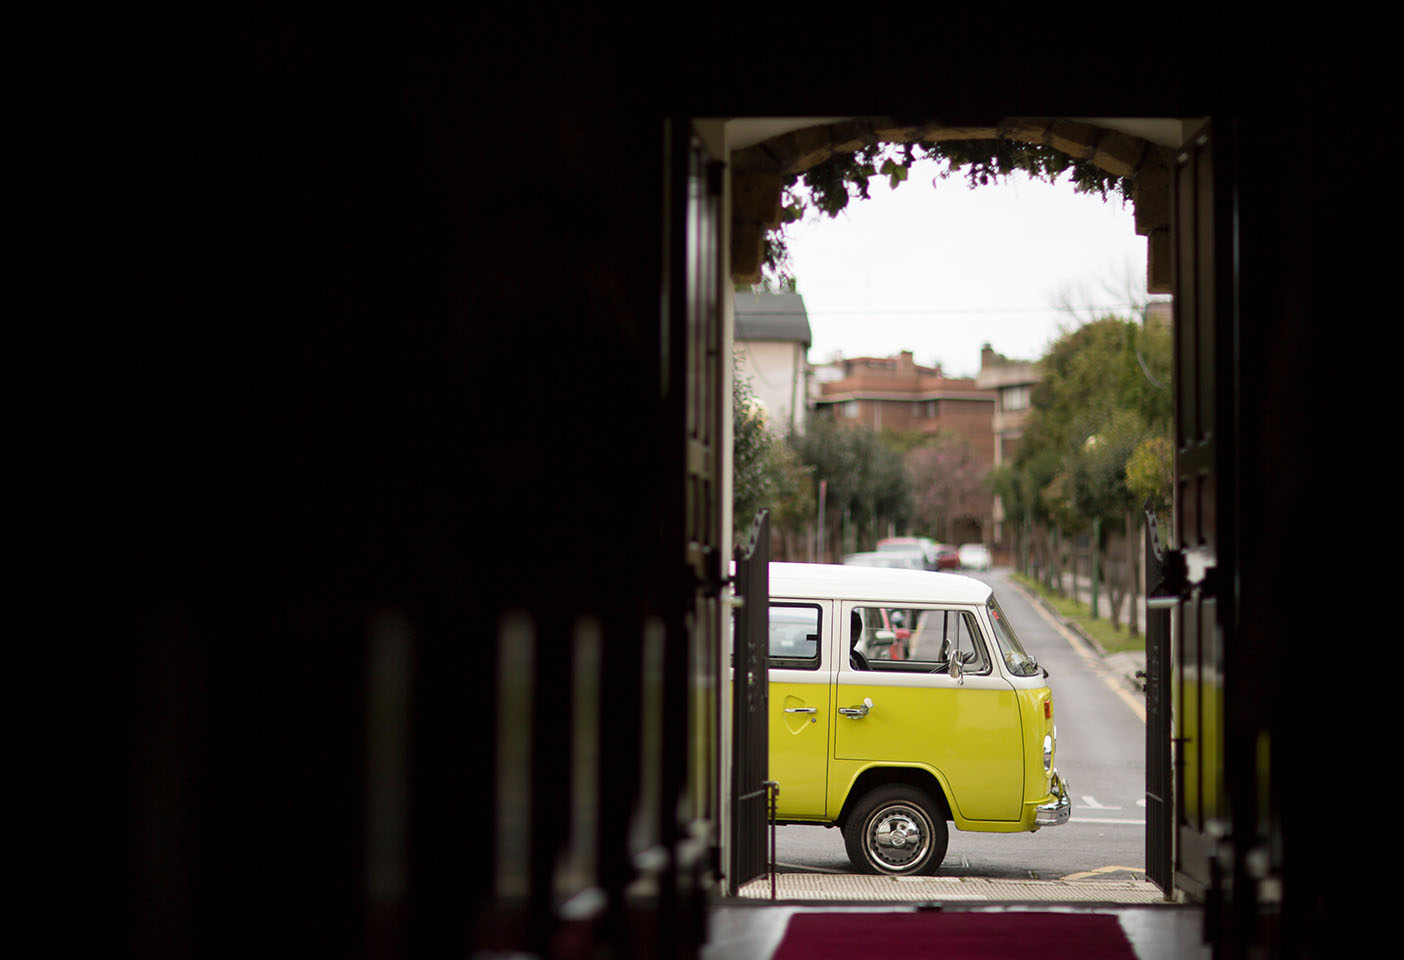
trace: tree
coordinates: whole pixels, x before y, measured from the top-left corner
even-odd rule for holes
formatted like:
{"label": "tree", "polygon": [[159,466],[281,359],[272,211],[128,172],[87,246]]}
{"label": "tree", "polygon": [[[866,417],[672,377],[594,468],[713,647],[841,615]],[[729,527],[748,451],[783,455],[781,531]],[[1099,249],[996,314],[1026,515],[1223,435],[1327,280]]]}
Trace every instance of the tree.
{"label": "tree", "polygon": [[801,460],[812,468],[813,483],[826,481],[826,542],[839,544],[835,552],[840,553],[852,546],[871,543],[885,526],[905,527],[911,516],[911,490],[901,454],[881,440],[875,431],[864,427],[840,425],[833,417],[821,416],[812,420],[804,436],[793,441]]}
{"label": "tree", "polygon": [[734,358],[733,377],[733,542],[740,543],[747,537],[756,512],[763,507],[770,509],[772,530],[782,535],[793,534],[803,530],[813,516],[814,506],[811,475],[792,447],[769,430],[764,409],[757,400],[749,380],[741,373],[739,352]]}
{"label": "tree", "polygon": [[[1033,408],[1012,473],[998,478],[1002,494],[1006,489],[1018,506],[1066,533],[1098,532],[1093,547],[1109,577],[1114,625],[1117,621],[1119,600],[1135,586],[1136,564],[1133,560],[1140,505],[1148,494],[1159,491],[1158,504],[1168,497],[1168,481],[1159,485],[1169,466],[1153,461],[1168,450],[1172,411],[1170,390],[1171,348],[1169,331],[1160,324],[1105,317],[1063,334],[1041,361],[1042,380],[1033,393]],[[1115,558],[1107,556],[1108,535],[1118,530],[1126,537],[1127,555]]]}
{"label": "tree", "polygon": [[971,514],[988,497],[986,481],[988,471],[977,462],[966,437],[951,433],[937,433],[925,443],[910,449],[904,457],[914,496],[914,521],[925,530],[934,532],[938,539],[949,541],[955,540],[955,521]]}

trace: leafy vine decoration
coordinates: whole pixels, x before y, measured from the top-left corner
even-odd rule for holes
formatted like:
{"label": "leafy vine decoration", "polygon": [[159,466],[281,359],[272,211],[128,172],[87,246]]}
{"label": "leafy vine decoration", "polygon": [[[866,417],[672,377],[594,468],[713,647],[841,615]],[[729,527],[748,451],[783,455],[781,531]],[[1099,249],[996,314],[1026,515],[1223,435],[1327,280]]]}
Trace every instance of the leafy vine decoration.
{"label": "leafy vine decoration", "polygon": [[1077,193],[1099,194],[1105,202],[1115,195],[1124,203],[1131,196],[1132,178],[1110,173],[1087,159],[1077,158],[1049,146],[1006,139],[979,140],[919,141],[898,144],[873,143],[850,153],[838,153],[805,171],[791,175],[782,186],[782,214],[780,224],[765,234],[762,261],[764,275],[785,285],[793,285],[793,270],[785,235],[785,226],[803,218],[811,209],[831,218],[843,211],[853,199],[869,199],[869,184],[874,177],[886,177],[893,189],[906,180],[915,162],[933,159],[939,163],[938,181],[960,173],[971,188],[1000,181],[1019,171],[1050,184],[1066,174]]}

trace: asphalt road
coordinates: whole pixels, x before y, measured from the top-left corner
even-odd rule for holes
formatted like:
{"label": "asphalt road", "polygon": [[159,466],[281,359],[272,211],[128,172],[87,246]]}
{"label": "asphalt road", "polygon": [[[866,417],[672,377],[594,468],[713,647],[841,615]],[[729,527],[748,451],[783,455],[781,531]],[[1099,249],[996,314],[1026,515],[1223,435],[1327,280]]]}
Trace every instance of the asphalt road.
{"label": "asphalt road", "polygon": [[[1143,704],[1139,695],[1128,692],[1084,643],[1057,627],[1009,581],[1001,569],[975,576],[992,584],[1004,612],[1014,626],[1024,647],[1048,670],[1053,691],[1058,741],[1055,763],[1069,785],[1074,805],[1069,823],[1031,833],[989,834],[951,830],[947,856],[937,875],[959,877],[1058,879],[1089,874],[1111,876],[1144,870],[1145,723],[1135,708]],[[839,830],[808,826],[784,826],[777,830],[777,862],[783,870],[852,873]]]}

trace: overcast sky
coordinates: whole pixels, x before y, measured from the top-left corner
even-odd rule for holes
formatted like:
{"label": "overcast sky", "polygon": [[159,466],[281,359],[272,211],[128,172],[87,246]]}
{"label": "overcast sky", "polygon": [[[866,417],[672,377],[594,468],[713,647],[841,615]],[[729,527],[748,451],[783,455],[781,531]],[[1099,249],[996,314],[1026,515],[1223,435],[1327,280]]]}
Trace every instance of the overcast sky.
{"label": "overcast sky", "polygon": [[947,376],[975,376],[983,342],[1011,358],[1035,360],[1073,319],[1059,305],[1066,300],[1092,314],[1110,310],[1126,313],[1130,299],[1144,296],[1146,240],[1134,233],[1132,204],[1075,192],[1066,180],[1049,185],[1018,174],[1005,183],[970,189],[959,174],[932,184],[939,167],[933,162],[918,163],[897,190],[890,190],[885,177],[871,180],[869,200],[853,200],[839,218],[813,217],[788,227],[789,245],[799,292],[803,296],[813,334],[810,361],[826,362],[838,351],[847,356],[886,356],[912,349],[919,364],[941,364]]}

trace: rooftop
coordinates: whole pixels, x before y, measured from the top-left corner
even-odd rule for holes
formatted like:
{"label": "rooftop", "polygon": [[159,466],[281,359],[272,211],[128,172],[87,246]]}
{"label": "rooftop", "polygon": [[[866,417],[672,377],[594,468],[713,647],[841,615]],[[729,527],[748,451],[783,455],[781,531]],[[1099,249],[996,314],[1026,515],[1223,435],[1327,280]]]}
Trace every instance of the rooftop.
{"label": "rooftop", "polygon": [[796,293],[736,292],[734,296],[735,324],[735,340],[743,342],[771,341],[803,343],[807,346],[812,343],[812,336],[802,296]]}

